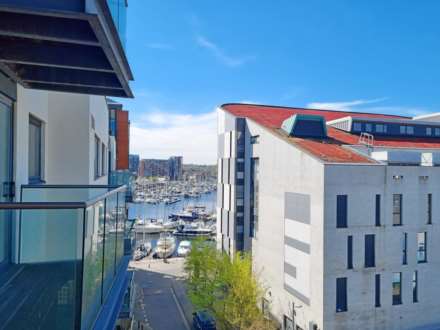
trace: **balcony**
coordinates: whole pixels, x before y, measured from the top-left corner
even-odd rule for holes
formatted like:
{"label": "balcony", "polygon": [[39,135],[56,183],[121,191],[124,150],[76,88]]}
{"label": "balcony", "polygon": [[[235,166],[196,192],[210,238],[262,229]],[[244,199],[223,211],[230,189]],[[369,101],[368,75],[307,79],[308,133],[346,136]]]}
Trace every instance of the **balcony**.
{"label": "balcony", "polygon": [[133,77],[124,51],[126,16],[126,0],[0,0],[0,69],[13,80],[28,88],[78,93],[123,97],[133,97],[129,84]]}
{"label": "balcony", "polygon": [[0,203],[0,324],[7,329],[94,329],[112,328],[117,317],[129,279],[126,270],[132,252],[131,247],[130,226],[126,218],[125,187],[103,186],[23,186],[21,190],[21,203]]}

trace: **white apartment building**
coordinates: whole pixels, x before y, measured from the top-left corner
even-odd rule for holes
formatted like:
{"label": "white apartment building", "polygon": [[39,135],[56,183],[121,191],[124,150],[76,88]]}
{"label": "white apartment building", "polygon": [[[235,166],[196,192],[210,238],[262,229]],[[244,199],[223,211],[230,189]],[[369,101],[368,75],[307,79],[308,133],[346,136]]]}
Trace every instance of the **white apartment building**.
{"label": "white apartment building", "polygon": [[30,183],[63,184],[108,184],[108,146],[109,142],[108,123],[108,110],[105,97],[92,95],[42,91],[25,89],[18,85],[14,116],[15,130],[13,137],[14,143],[15,181],[17,186]]}
{"label": "white apartment building", "polygon": [[440,186],[440,123],[435,115],[418,118],[377,114],[358,113],[238,104],[225,104],[218,109],[219,196],[218,205],[218,247],[230,252],[251,251],[255,271],[267,291],[261,305],[286,329],[440,329],[440,276]]}

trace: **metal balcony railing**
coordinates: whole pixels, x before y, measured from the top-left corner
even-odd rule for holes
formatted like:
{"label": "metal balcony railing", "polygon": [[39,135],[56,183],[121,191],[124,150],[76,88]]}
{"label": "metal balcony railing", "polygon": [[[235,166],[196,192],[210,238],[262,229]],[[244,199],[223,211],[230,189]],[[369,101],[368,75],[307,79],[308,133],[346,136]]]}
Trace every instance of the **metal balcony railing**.
{"label": "metal balcony railing", "polygon": [[125,194],[126,187],[105,186],[51,185],[30,185],[21,187],[21,202],[11,203],[0,203],[0,323],[2,328],[13,329],[91,329],[98,318],[113,286],[127,266],[125,254],[130,254],[132,244],[128,244],[131,225],[127,225]]}

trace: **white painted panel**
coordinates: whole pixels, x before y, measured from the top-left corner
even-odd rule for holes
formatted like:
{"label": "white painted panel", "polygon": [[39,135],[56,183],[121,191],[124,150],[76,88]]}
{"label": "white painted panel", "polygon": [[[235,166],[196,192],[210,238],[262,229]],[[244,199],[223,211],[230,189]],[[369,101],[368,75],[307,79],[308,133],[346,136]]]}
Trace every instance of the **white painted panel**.
{"label": "white painted panel", "polygon": [[300,222],[288,219],[286,219],[285,224],[285,235],[287,236],[303,242],[309,244],[311,240],[310,241],[311,234],[310,229],[310,225]]}
{"label": "white painted panel", "polygon": [[224,157],[226,158],[230,158],[231,156],[231,132],[226,132],[224,135],[224,140],[225,138],[224,145]]}
{"label": "white painted panel", "polygon": [[285,248],[285,262],[286,262],[298,268],[302,268],[305,264],[307,267],[310,263],[310,256],[302,251],[298,250],[286,245]]}

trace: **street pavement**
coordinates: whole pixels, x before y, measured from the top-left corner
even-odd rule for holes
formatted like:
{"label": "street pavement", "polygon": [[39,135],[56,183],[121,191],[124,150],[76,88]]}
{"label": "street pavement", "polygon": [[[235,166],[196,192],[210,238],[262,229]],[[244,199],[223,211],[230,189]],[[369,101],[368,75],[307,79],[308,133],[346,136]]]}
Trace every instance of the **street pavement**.
{"label": "street pavement", "polygon": [[147,258],[140,261],[130,263],[130,267],[135,269],[134,279],[136,294],[136,301],[134,317],[134,329],[155,330],[191,330],[192,307],[186,295],[185,286],[183,276],[184,258],[174,258],[168,259],[168,263],[164,263],[163,260]]}

